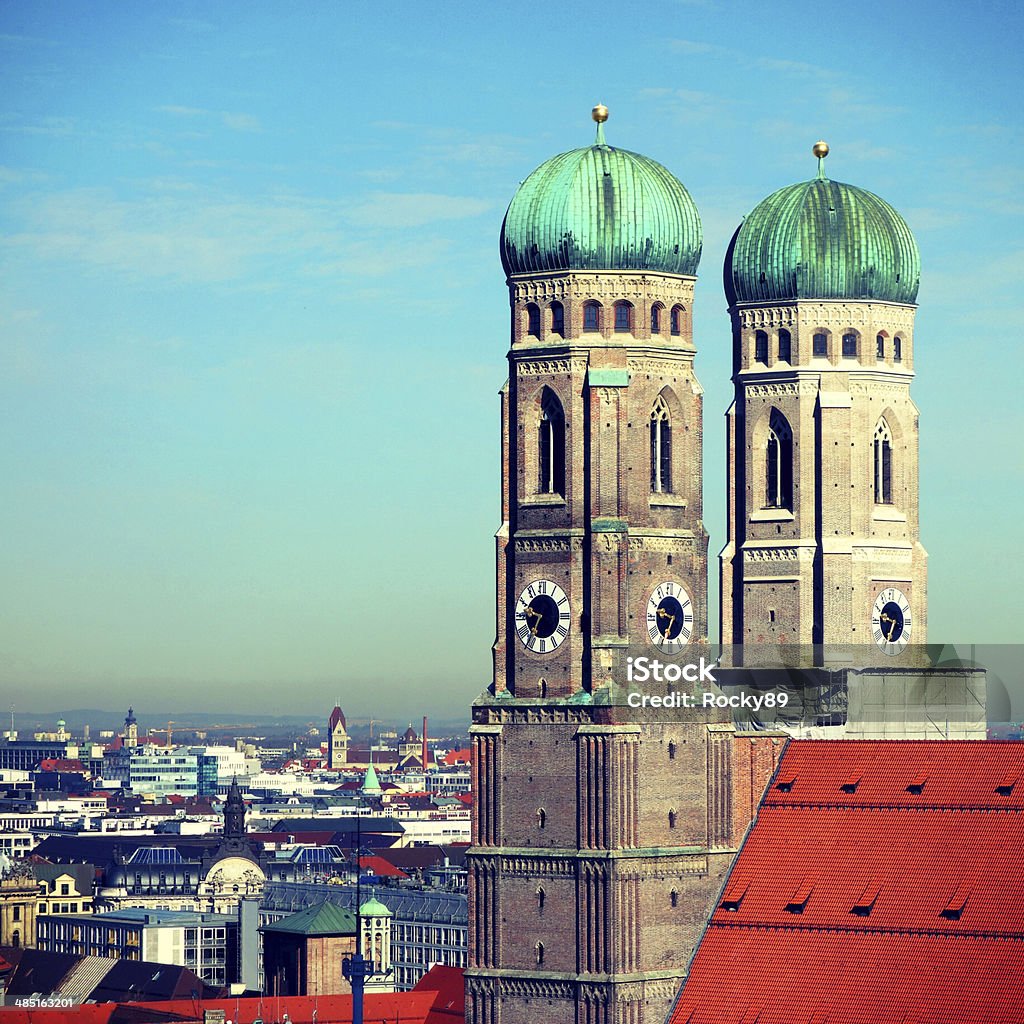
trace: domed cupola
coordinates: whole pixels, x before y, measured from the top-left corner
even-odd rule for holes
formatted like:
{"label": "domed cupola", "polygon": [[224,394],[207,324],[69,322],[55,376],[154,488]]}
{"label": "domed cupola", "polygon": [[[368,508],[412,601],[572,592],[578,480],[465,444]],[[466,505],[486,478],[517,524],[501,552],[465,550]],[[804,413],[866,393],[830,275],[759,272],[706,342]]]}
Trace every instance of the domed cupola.
{"label": "domed cupola", "polygon": [[920,258],[915,240],[903,218],[885,200],[863,189],[827,178],[823,167],[829,146],[820,142],[813,148],[820,164],[816,178],[779,189],[756,206],[734,234],[725,260],[724,281],[729,304],[774,303],[798,300],[871,300],[911,305],[916,301],[920,275]]}
{"label": "domed cupola", "polygon": [[603,121],[607,119],[607,107],[594,107],[597,132],[594,145],[556,155],[535,169],[516,191],[503,222],[500,244],[503,265],[507,275],[576,271],[636,270],[687,276],[695,276],[702,249],[702,230],[696,206],[683,184],[661,164],[642,155],[610,146],[605,141]]}

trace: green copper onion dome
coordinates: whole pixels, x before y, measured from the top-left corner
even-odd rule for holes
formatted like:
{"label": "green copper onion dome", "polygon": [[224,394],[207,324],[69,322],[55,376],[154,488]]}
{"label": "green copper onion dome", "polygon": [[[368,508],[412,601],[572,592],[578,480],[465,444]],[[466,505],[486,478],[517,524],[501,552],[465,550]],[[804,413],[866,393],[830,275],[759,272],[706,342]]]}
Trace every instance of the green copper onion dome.
{"label": "green copper onion dome", "polygon": [[573,270],[634,270],[695,276],[702,249],[702,230],[696,206],[683,184],[662,165],[642,155],[608,146],[602,132],[608,109],[598,105],[593,115],[598,124],[595,145],[556,155],[537,168],[519,187],[506,213],[500,240],[502,262],[507,275]]}
{"label": "green copper onion dome", "polygon": [[361,916],[366,917],[393,917],[392,912],[374,897],[372,897],[362,904],[359,911]]}
{"label": "green copper onion dome", "polygon": [[820,142],[813,149],[820,162],[817,178],[785,187],[763,200],[746,218],[733,236],[724,265],[725,288],[730,304],[801,300],[805,299],[869,299],[907,304],[916,302],[920,275],[920,258],[916,243],[905,221],[886,201],[868,191],[826,178],[823,165],[828,145]]}

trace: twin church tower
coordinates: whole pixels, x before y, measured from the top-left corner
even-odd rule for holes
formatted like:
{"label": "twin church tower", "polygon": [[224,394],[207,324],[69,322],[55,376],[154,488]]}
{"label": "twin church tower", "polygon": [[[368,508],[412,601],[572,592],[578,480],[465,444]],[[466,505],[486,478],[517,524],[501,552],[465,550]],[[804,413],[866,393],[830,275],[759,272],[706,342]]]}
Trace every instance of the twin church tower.
{"label": "twin church tower", "polygon": [[[615,649],[640,642],[669,652],[708,636],[707,537],[702,518],[702,393],[694,368],[692,308],[703,237],[697,208],[679,180],[652,159],[609,146],[604,139],[605,108],[598,106],[596,144],[555,156],[530,174],[513,198],[502,229],[501,250],[513,310],[509,382],[503,393],[503,528],[499,536],[495,690],[519,696],[565,696],[598,689]],[[724,275],[732,322],[734,400],[728,414],[728,535],[720,556],[722,645],[874,645],[888,656],[925,641],[925,554],[918,538],[918,415],[909,393],[913,370],[913,324],[920,269],[917,247],[905,221],[884,200],[860,188],[829,180],[824,171],[828,145],[817,143],[817,177],[772,193],[744,220],[729,245]]]}
{"label": "twin church tower", "polygon": [[[731,722],[714,715],[643,719],[607,699],[629,653],[682,663],[697,659],[708,636],[708,539],[702,512],[703,393],[695,372],[692,310],[703,236],[697,208],[683,184],[659,163],[605,142],[606,107],[598,106],[596,143],[548,159],[523,182],[508,208],[500,239],[512,310],[508,381],[502,392],[502,524],[497,536],[497,617],[493,684],[474,706],[474,845],[469,857],[471,916],[466,1019],[474,1024],[639,1024],[664,1019],[742,835],[730,780],[735,749]],[[917,411],[910,397],[919,256],[907,224],[886,202],[869,192],[826,177],[826,144],[817,144],[818,175],[771,194],[743,221],[729,245],[724,276],[732,323],[734,399],[728,413],[728,533],[721,555],[721,639],[739,665],[745,650],[789,644],[816,665],[833,645],[869,645],[883,663],[925,639],[925,553],[918,539]]]}

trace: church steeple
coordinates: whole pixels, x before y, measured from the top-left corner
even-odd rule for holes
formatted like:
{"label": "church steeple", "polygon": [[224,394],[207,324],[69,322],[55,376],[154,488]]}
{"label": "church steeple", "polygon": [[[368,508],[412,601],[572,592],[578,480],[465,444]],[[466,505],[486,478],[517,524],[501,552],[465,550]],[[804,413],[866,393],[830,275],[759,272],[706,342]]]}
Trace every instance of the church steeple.
{"label": "church steeple", "polygon": [[225,842],[241,842],[245,834],[245,819],[246,809],[241,790],[235,775],[229,788],[224,806],[224,828],[223,833]]}
{"label": "church steeple", "polygon": [[725,282],[733,324],[734,400],[728,412],[729,494],[728,538],[721,554],[722,639],[745,664],[780,658],[850,658],[850,645],[860,645],[865,657],[898,656],[910,642],[922,644],[926,633],[926,554],[918,533],[918,411],[909,393],[914,374],[914,324],[920,269],[918,249],[906,221],[885,200],[861,188],[827,178],[823,167],[830,147],[821,140],[812,147],[818,162],[817,177],[781,188],[762,201],[736,229],[725,261]]}
{"label": "church steeple", "polygon": [[136,747],[138,744],[138,729],[133,707],[130,706],[124,722],[125,727],[124,738],[124,746],[131,747]]}

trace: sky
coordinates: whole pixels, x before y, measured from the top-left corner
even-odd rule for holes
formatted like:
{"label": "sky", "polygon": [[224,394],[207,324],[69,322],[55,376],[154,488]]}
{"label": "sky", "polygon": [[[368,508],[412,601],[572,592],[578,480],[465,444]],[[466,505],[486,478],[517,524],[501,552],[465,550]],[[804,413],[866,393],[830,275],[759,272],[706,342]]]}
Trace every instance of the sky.
{"label": "sky", "polygon": [[1020,122],[1022,9],[1015,3],[867,2],[841,5],[674,0],[613,4],[151,2],[143,4],[0,0],[0,701],[38,710],[120,705],[326,713],[337,697],[350,715],[457,713],[489,684],[494,627],[494,532],[499,524],[499,389],[507,375],[508,295],[496,247],[502,216],[518,184],[545,158],[592,142],[591,106],[609,105],[608,143],[658,159],[685,183],[702,214],[705,242],[695,305],[696,368],[705,390],[704,490],[713,588],[724,534],[724,413],[730,400],[730,326],[720,280],[725,244],[742,217],[772,190],[814,176],[813,142],[830,142],[829,175],[879,193],[907,218],[923,255],[912,394],[921,412],[921,533],[929,558],[929,640],[1005,644],[1020,642],[1021,366],[1024,182]]}

